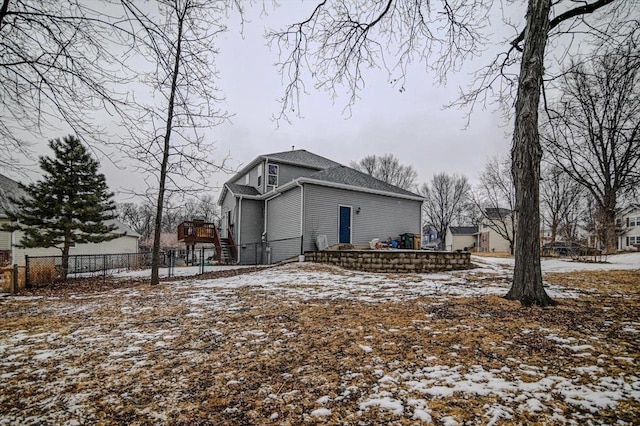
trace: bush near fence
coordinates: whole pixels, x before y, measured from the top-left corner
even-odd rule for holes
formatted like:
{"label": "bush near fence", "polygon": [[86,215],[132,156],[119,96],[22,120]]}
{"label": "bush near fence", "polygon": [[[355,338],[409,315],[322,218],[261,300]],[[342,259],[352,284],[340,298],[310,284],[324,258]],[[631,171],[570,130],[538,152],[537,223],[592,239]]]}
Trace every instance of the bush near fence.
{"label": "bush near fence", "polygon": [[[19,267],[16,265],[14,266],[9,266],[0,268],[0,288],[3,290],[1,291],[13,293],[19,291],[25,287],[25,267]],[[13,284],[15,279],[15,285]]]}

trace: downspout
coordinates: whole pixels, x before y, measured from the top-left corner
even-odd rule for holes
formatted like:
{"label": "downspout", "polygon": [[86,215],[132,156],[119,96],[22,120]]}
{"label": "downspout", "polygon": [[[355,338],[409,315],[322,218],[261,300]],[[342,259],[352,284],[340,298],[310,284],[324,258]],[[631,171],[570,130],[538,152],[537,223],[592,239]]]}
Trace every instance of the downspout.
{"label": "downspout", "polygon": [[304,186],[298,181],[300,180],[296,180],[296,184],[301,190],[300,214],[300,255],[304,255],[304,239],[303,235],[304,227]]}
{"label": "downspout", "polygon": [[267,254],[267,258],[266,265],[271,263],[270,249],[268,239],[268,201],[272,200],[276,198],[282,194],[278,192],[276,195],[265,199],[264,208],[264,223],[263,228],[264,230],[262,236],[262,241],[264,244],[264,249]]}
{"label": "downspout", "polygon": [[244,196],[240,195],[238,203],[238,221],[237,234],[237,238],[236,242],[237,248],[236,252],[237,254],[236,264],[240,263],[241,241],[241,235],[242,213],[242,203],[243,197]]}

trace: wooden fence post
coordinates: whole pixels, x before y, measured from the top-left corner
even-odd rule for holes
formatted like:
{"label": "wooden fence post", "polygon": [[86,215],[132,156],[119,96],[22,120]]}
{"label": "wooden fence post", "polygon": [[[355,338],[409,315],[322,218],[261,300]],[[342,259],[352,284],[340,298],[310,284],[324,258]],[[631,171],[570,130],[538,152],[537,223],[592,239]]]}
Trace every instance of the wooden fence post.
{"label": "wooden fence post", "polygon": [[19,272],[18,265],[14,263],[13,268],[11,282],[10,293],[15,295],[18,291],[19,285],[18,287],[19,281]]}

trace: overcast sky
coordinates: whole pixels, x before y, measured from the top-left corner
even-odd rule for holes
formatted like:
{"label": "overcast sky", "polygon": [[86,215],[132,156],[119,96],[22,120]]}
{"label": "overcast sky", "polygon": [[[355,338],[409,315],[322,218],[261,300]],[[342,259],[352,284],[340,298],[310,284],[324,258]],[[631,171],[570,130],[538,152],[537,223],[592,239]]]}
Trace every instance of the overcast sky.
{"label": "overcast sky", "polygon": [[[214,144],[220,157],[230,156],[229,165],[237,169],[262,154],[295,149],[305,149],[346,165],[367,155],[391,153],[397,156],[403,164],[412,165],[418,172],[418,183],[426,182],[437,172],[465,174],[473,183],[489,157],[496,154],[508,154],[511,142],[510,137],[511,127],[505,124],[499,112],[478,107],[471,114],[470,126],[465,130],[466,110],[444,109],[444,105],[455,100],[460,87],[466,87],[473,71],[490,60],[489,55],[466,65],[463,72],[449,75],[447,87],[438,86],[434,75],[427,74],[420,63],[410,67],[405,90],[401,92],[389,83],[386,70],[372,70],[365,72],[366,87],[349,116],[343,112],[347,99],[341,97],[334,104],[327,93],[313,89],[312,82],[308,83],[309,95],[303,97],[301,107],[303,118],[294,117],[291,123],[281,122],[279,126],[271,119],[281,109],[277,99],[283,95],[284,89],[276,69],[277,53],[269,49],[263,36],[267,28],[278,28],[306,17],[316,2],[300,3],[284,0],[280,7],[261,17],[257,10],[248,10],[244,33],[240,34],[237,15],[230,14],[228,32],[219,39],[218,67],[220,71],[219,86],[227,100],[222,108],[234,114],[231,122],[209,129],[205,137]],[[122,190],[141,184],[142,178],[129,169],[118,169],[102,157],[102,171],[119,201],[123,199]],[[492,22],[493,39],[498,41],[512,36],[514,30],[503,27],[499,14]],[[211,186],[219,187],[232,176],[221,173],[210,177]],[[37,155],[50,155],[44,140],[37,145]],[[47,139],[64,136],[67,132],[62,126],[58,134],[52,133]],[[23,181],[29,180],[8,174]]]}

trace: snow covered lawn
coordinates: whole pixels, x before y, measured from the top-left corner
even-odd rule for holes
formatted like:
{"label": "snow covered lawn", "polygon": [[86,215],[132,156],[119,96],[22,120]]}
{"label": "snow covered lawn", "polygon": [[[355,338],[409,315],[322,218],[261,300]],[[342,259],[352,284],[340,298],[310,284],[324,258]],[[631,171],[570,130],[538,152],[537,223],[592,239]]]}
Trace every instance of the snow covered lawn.
{"label": "snow covered lawn", "polygon": [[182,278],[152,288],[137,280],[111,285],[67,285],[0,299],[0,424],[200,424],[415,424],[419,422],[441,424],[637,424],[640,417],[640,256],[631,255],[630,267],[613,268],[603,264],[598,270],[566,272],[563,267],[550,268],[545,276],[549,291],[561,304],[551,309],[527,309],[498,297],[507,292],[511,272],[508,259],[476,259],[483,267],[463,272],[414,275],[388,275],[354,272],[322,265],[294,264],[237,275],[206,279]]}

